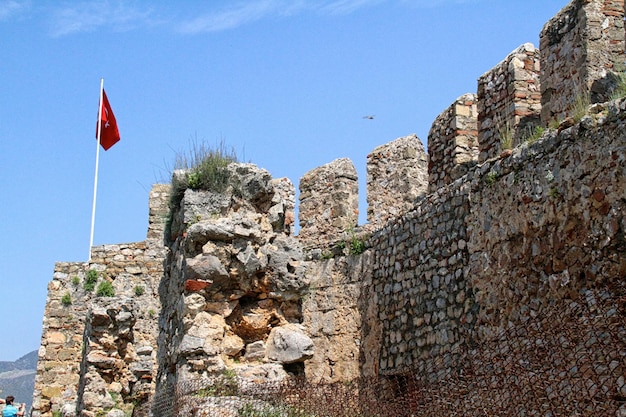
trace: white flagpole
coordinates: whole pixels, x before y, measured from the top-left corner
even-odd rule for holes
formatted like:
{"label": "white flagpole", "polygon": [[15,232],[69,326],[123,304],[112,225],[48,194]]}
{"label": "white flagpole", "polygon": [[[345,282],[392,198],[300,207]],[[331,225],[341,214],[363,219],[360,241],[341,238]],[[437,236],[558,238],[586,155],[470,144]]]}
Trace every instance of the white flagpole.
{"label": "white flagpole", "polygon": [[101,131],[101,118],[103,103],[103,87],[104,79],[101,77],[100,93],[98,113],[97,120],[97,132],[96,155],[95,169],[94,186],[92,209],[91,228],[90,235],[89,252],[88,261],[92,260],[91,259],[91,249],[93,245],[94,232],[96,205],[97,188],[98,178],[99,156],[100,149]]}

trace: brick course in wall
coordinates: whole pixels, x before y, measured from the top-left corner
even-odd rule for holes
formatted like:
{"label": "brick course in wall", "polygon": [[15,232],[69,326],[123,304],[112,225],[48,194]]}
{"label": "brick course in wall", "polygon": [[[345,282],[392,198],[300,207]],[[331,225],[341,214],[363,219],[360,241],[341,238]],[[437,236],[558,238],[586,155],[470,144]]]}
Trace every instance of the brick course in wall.
{"label": "brick course in wall", "polygon": [[456,99],[454,103],[438,116],[432,124],[428,137],[428,191],[431,193],[461,177],[475,164],[478,158],[477,101],[477,95],[468,93]]}
{"label": "brick course in wall", "polygon": [[607,101],[617,80],[613,72],[623,71],[625,42],[624,21],[624,0],[573,0],[545,25],[540,35],[541,63],[541,100],[542,104],[541,119],[544,127],[575,115],[586,103]]}
{"label": "brick course in wall", "polygon": [[531,134],[535,126],[540,125],[541,101],[539,73],[540,69],[540,53],[532,44],[528,43],[519,47],[508,55],[502,62],[478,78],[478,132],[479,154],[478,161],[483,162],[490,158],[498,155],[506,147],[511,148],[518,145]]}

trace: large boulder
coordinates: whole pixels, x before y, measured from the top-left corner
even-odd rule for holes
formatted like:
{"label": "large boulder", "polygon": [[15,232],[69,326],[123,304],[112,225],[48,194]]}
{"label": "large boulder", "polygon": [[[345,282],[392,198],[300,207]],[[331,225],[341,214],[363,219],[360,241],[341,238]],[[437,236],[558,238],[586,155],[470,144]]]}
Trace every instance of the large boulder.
{"label": "large boulder", "polygon": [[236,163],[228,165],[228,168],[233,195],[237,196],[250,203],[258,210],[264,212],[269,209],[269,205],[274,194],[274,188],[272,184],[272,178],[270,174],[267,170],[260,168],[253,164],[245,163]]}
{"label": "large boulder", "polygon": [[287,364],[302,362],[312,357],[314,353],[314,345],[312,340],[303,332],[299,326],[295,325],[289,325],[274,328],[270,333],[267,344],[267,358],[272,361]]}
{"label": "large boulder", "polygon": [[187,258],[186,263],[186,271],[185,278],[193,280],[207,280],[214,281],[228,279],[229,275],[227,270],[220,260],[220,259],[212,255],[199,255],[193,258]]}
{"label": "large boulder", "polygon": [[268,258],[268,273],[271,277],[269,281],[271,294],[273,297],[281,299],[290,299],[299,298],[302,291],[309,285],[309,280],[305,273],[304,259],[302,248],[300,244],[295,238],[287,236],[277,236],[272,243],[261,248],[260,252]]}

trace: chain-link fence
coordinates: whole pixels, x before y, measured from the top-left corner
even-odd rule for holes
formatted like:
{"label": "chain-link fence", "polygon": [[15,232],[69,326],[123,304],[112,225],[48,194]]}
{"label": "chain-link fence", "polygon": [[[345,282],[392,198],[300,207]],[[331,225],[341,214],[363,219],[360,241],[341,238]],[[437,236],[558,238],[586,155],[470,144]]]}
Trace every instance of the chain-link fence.
{"label": "chain-link fence", "polygon": [[[411,416],[421,417],[482,416],[609,416],[626,417],[626,297],[609,297],[607,293],[587,291],[579,301],[564,301],[553,306],[547,313],[509,329],[488,340],[466,345],[456,350],[424,362],[429,365],[399,371],[373,379],[364,378],[346,383],[322,384],[295,378],[281,383],[253,383],[228,374],[205,380],[185,381],[156,394],[152,403],[151,413],[156,417],[176,416],[265,417],[301,417],[318,416],[337,417],[360,416],[374,417]],[[136,410],[135,415],[148,415],[149,409]]]}

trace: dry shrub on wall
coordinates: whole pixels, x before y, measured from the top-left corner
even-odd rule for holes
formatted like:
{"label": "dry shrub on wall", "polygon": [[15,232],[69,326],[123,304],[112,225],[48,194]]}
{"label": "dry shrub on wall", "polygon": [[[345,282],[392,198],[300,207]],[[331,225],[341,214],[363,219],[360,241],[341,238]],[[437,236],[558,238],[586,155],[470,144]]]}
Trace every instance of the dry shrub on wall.
{"label": "dry shrub on wall", "polygon": [[625,97],[626,97],[626,71],[620,71],[613,74],[616,80],[615,85],[610,97],[611,100],[619,99]]}
{"label": "dry shrub on wall", "polygon": [[238,162],[238,158],[234,148],[226,146],[223,140],[213,147],[195,139],[190,142],[189,150],[176,152],[173,168],[169,170],[172,186],[169,204],[170,209],[165,228],[165,235],[170,237],[174,211],[182,199],[187,188],[209,190],[218,193],[224,192],[228,186],[229,180],[228,165],[234,162]]}
{"label": "dry shrub on wall", "polygon": [[238,161],[236,153],[232,147],[228,148],[223,140],[215,146],[210,146],[205,143],[195,140],[190,142],[190,149],[186,152],[178,152],[175,157],[174,170],[180,170],[186,171],[184,177],[177,178],[172,195],[178,204],[186,188],[208,190],[220,193],[224,191],[228,185],[229,176],[226,167],[230,164]]}
{"label": "dry shrub on wall", "polygon": [[588,109],[590,105],[590,100],[589,95],[585,93],[580,93],[575,98],[574,105],[572,111],[572,116],[575,122],[577,123],[588,113]]}
{"label": "dry shrub on wall", "polygon": [[514,128],[513,128],[508,120],[502,122],[498,122],[498,132],[500,143],[501,150],[508,150],[512,149],[513,145]]}

